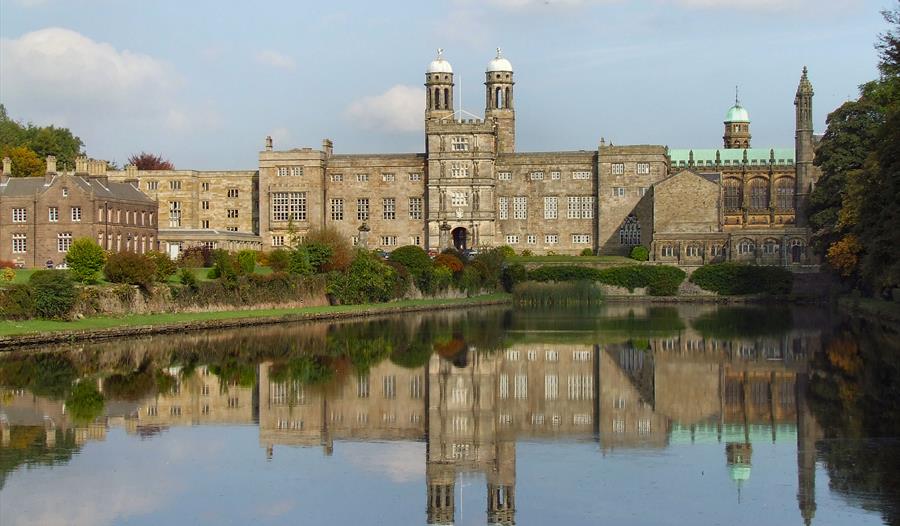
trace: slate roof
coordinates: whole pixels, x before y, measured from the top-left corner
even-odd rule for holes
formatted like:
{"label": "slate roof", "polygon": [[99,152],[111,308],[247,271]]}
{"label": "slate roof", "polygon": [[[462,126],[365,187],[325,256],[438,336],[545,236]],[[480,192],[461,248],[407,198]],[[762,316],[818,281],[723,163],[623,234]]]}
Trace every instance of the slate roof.
{"label": "slate roof", "polygon": [[[70,181],[88,193],[93,193],[96,198],[101,199],[136,201],[143,201],[149,203],[155,203],[155,201],[129,183],[103,181],[93,178],[88,178],[76,175],[56,175],[50,185],[57,184],[63,179]],[[0,186],[0,197],[24,197],[42,193],[50,187],[45,182],[45,177],[36,177],[26,178],[10,177],[6,183]]]}

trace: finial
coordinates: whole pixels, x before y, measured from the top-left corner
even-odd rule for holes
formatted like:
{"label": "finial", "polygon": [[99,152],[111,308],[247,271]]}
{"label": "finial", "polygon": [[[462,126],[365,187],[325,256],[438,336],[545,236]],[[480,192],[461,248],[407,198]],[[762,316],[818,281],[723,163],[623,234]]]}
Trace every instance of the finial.
{"label": "finial", "polygon": [[437,60],[443,60],[443,53],[444,49],[442,48],[438,48],[437,51]]}
{"label": "finial", "polygon": [[501,58],[502,51],[500,47],[497,47],[496,50],[496,58]]}
{"label": "finial", "polygon": [[803,77],[806,77],[808,72],[807,66],[804,65],[802,72]]}
{"label": "finial", "polygon": [[739,86],[736,85],[735,90],[735,106],[740,106],[739,97]]}

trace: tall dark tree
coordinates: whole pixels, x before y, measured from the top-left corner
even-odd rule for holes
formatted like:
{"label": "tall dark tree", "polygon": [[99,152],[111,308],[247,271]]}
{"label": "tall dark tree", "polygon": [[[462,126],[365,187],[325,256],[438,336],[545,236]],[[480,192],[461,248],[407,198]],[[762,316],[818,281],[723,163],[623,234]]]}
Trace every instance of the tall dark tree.
{"label": "tall dark tree", "polygon": [[0,104],[0,149],[5,150],[22,147],[29,149],[42,159],[49,155],[57,157],[57,164],[60,169],[74,169],[75,158],[83,153],[83,142],[68,129],[54,126],[37,126],[31,123],[24,125],[10,118],[5,107]]}
{"label": "tall dark tree", "polygon": [[163,158],[162,156],[142,151],[140,154],[133,154],[128,159],[128,164],[134,165],[138,170],[170,170],[174,169],[174,165],[168,160]]}

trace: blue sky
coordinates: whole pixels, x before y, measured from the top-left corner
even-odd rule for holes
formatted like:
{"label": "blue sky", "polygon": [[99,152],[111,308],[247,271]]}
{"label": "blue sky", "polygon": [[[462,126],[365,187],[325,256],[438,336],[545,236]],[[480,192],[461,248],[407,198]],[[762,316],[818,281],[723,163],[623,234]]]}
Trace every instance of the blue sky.
{"label": "blue sky", "polygon": [[479,115],[483,112],[483,70],[500,45],[516,73],[517,148],[522,151],[594,149],[602,136],[618,144],[664,144],[674,147],[717,147],[721,144],[722,120],[740,84],[742,101],[751,113],[754,147],[793,146],[793,99],[802,66],[807,64],[815,90],[815,125],[821,134],[827,113],[856,93],[856,86],[877,76],[874,38],[886,28],[878,11],[893,4],[889,0],[497,0],[293,2],[69,0],[0,0],[0,100],[15,119],[67,126],[81,136],[91,157],[121,161],[140,149],[160,153],[183,169],[253,169],[265,135],[274,135],[276,149],[320,145],[323,137],[333,138],[337,153],[422,151],[423,74],[437,47],[443,47],[461,85],[464,109]]}

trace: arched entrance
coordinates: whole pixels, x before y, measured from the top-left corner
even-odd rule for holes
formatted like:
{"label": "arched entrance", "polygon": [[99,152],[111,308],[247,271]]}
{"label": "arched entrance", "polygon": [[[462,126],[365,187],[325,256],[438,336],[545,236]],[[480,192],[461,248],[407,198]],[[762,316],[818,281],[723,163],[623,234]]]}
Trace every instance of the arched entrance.
{"label": "arched entrance", "polygon": [[469,247],[467,246],[468,238],[468,232],[466,228],[460,227],[454,228],[451,233],[452,235],[453,246],[458,250],[465,250]]}
{"label": "arched entrance", "polygon": [[801,260],[803,248],[801,245],[795,244],[791,248],[791,262],[795,264],[801,263]]}

